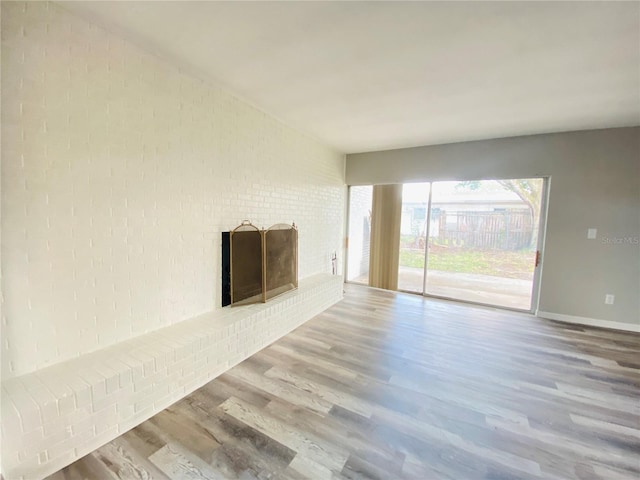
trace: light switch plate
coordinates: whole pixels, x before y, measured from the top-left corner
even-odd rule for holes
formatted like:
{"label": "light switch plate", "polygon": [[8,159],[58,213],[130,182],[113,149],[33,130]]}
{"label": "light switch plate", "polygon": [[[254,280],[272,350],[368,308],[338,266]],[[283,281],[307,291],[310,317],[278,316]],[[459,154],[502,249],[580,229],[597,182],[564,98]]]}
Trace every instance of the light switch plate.
{"label": "light switch plate", "polygon": [[597,229],[595,228],[589,228],[587,234],[587,238],[590,239],[596,239],[597,235]]}

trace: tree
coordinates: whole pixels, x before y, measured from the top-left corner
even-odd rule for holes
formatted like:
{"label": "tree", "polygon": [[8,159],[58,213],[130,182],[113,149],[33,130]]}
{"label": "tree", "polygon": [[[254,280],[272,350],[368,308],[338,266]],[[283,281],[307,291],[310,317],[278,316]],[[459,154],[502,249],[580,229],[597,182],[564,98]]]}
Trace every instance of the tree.
{"label": "tree", "polygon": [[[544,183],[543,179],[535,179],[520,179],[496,180],[496,182],[504,188],[516,194],[527,205],[531,212],[532,216],[533,227],[530,247],[535,248],[536,246],[539,228],[540,217],[543,188]],[[467,181],[459,183],[459,187],[468,188],[472,190],[477,190],[480,186],[480,181]]]}
{"label": "tree", "polygon": [[530,246],[532,248],[536,248],[539,230],[540,215],[541,211],[542,193],[544,183],[543,179],[513,179],[509,180],[496,180],[502,187],[515,193],[528,205],[532,215],[533,228]]}

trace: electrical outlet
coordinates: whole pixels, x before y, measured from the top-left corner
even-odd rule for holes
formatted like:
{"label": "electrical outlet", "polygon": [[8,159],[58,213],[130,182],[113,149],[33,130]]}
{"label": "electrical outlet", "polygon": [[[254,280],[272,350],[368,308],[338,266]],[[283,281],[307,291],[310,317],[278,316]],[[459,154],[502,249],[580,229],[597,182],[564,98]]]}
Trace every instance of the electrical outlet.
{"label": "electrical outlet", "polygon": [[597,237],[597,229],[595,228],[589,228],[587,231],[587,239],[596,239]]}
{"label": "electrical outlet", "polygon": [[614,303],[615,296],[612,294],[606,294],[605,297],[605,304],[609,305],[613,305]]}

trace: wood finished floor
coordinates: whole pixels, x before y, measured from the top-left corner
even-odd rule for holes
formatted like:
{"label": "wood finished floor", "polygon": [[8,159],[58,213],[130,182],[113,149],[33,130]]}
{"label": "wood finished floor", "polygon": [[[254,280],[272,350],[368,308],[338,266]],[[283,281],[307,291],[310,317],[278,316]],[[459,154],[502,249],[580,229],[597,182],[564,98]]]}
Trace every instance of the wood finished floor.
{"label": "wood finished floor", "polygon": [[527,315],[347,285],[343,301],[158,415],[54,475],[48,480],[77,479],[372,479],[564,479],[605,480],[640,479],[640,335],[551,322]]}

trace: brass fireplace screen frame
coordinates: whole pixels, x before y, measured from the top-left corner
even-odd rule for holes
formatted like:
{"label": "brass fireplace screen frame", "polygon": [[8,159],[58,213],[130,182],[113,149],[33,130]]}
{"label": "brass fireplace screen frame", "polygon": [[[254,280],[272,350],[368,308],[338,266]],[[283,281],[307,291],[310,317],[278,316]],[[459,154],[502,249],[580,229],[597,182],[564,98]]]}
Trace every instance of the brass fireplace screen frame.
{"label": "brass fireplace screen frame", "polygon": [[264,302],[271,298],[298,287],[298,233],[295,224],[277,224],[265,229],[260,230],[247,220],[230,232],[229,242],[230,256],[230,289],[232,305],[241,305]]}

